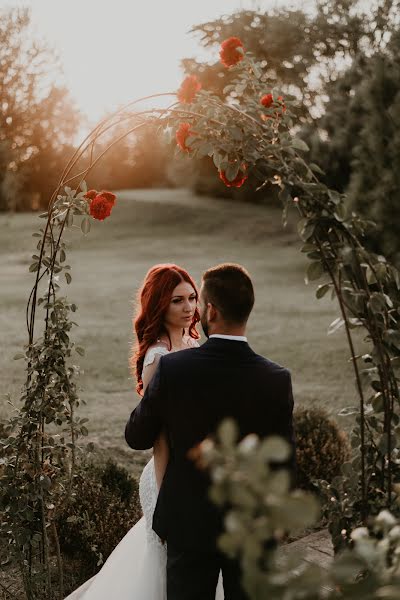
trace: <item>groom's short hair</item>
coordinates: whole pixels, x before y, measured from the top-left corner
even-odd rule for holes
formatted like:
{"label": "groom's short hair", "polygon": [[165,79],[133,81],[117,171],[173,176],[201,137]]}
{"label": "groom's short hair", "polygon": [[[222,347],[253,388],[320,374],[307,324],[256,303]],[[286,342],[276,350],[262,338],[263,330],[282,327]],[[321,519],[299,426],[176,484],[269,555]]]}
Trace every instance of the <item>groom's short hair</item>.
{"label": "groom's short hair", "polygon": [[228,323],[236,323],[241,324],[246,322],[254,305],[254,291],[251,279],[245,268],[238,264],[230,263],[224,263],[208,269],[203,275],[203,291],[206,301],[214,305],[220,312],[223,319]]}

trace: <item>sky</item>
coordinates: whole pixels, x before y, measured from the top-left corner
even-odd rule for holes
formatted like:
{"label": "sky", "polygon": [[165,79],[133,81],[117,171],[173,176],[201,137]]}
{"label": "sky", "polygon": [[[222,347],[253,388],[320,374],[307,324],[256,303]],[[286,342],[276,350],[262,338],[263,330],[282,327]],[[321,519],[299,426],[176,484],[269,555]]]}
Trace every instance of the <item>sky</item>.
{"label": "sky", "polygon": [[180,60],[185,57],[194,57],[203,61],[211,56],[199,45],[198,37],[188,33],[192,26],[231,13],[240,8],[265,10],[271,7],[284,5],[294,7],[300,5],[300,0],[92,0],[0,0],[0,8],[15,6],[27,6],[31,8],[35,36],[45,40],[55,49],[60,58],[64,73],[60,82],[65,84],[78,107],[93,123],[100,119],[104,114],[130,101],[151,94],[177,90],[182,79]]}

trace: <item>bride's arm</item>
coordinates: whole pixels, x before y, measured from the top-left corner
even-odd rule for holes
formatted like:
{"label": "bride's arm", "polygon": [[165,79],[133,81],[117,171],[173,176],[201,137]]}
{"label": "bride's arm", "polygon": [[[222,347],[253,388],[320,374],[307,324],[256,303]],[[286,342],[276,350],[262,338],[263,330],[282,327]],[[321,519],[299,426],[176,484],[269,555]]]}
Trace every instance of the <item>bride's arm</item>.
{"label": "bride's arm", "polygon": [[[158,489],[160,488],[169,458],[169,450],[165,431],[162,432],[156,441],[153,448],[155,472]],[[143,389],[144,393],[156,370],[160,359],[160,355],[156,354],[153,362],[145,367],[144,368],[142,373]]]}

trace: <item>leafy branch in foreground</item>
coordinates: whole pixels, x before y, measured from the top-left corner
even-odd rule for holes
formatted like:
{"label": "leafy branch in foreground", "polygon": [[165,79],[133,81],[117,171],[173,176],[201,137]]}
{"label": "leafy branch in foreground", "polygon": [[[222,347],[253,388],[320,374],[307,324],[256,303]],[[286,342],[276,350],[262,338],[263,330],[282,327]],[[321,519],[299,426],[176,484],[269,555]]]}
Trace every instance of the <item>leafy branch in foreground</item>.
{"label": "leafy branch in foreground", "polygon": [[212,485],[210,492],[211,499],[218,505],[225,508],[224,531],[219,540],[220,549],[228,555],[239,560],[242,568],[242,582],[250,600],[313,600],[335,598],[339,600],[376,600],[380,599],[395,600],[400,595],[400,522],[385,509],[369,520],[368,527],[355,528],[350,534],[352,548],[338,555],[327,569],[305,561],[304,557],[285,551],[281,544],[286,535],[313,524],[319,512],[317,501],[313,495],[289,488],[289,474],[283,470],[273,470],[268,466],[270,462],[277,463],[287,460],[290,450],[286,441],[275,436],[261,441],[254,435],[250,435],[239,441],[237,428],[233,420],[226,420],[220,427],[216,442],[206,440],[200,447],[198,458],[202,467],[210,470]]}

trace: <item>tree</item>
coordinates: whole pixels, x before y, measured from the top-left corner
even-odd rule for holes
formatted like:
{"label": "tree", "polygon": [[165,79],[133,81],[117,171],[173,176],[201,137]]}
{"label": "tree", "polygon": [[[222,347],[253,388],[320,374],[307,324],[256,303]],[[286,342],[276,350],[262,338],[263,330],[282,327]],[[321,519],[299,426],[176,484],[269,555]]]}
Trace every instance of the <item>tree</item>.
{"label": "tree", "polygon": [[54,54],[46,46],[35,41],[30,41],[30,14],[28,10],[12,8],[0,11],[0,113],[1,117],[0,130],[0,160],[1,164],[0,187],[0,210],[12,209],[17,210],[48,205],[48,192],[55,187],[57,177],[70,149],[69,145],[78,126],[79,116],[70,99],[66,90],[54,83],[55,76],[60,70]]}
{"label": "tree", "polygon": [[400,180],[398,168],[400,160],[400,58],[400,30],[393,34],[386,48],[369,57],[360,55],[349,70],[331,88],[331,96],[324,115],[318,124],[318,129],[310,137],[313,158],[326,172],[325,183],[348,193],[349,207],[377,223],[378,228],[369,234],[369,244],[374,251],[384,253],[398,262],[400,255],[399,227],[400,223]]}
{"label": "tree", "polygon": [[[302,107],[303,120],[310,118],[309,111],[324,92],[328,82],[335,81],[360,52],[372,52],[386,45],[390,32],[390,25],[396,22],[396,10],[399,0],[377,0],[366,8],[357,0],[317,0],[315,12],[308,13],[301,9],[275,8],[263,13],[250,10],[237,12],[193,27],[192,32],[201,35],[200,43],[207,48],[213,48],[231,36],[240,37],[247,52],[253,53],[256,59],[265,61],[267,77],[287,94],[294,94]],[[222,96],[224,87],[229,83],[232,77],[219,61],[212,64],[200,63],[192,59],[185,59],[182,63],[186,72],[196,74],[207,88]]]}
{"label": "tree", "polygon": [[[229,37],[240,37],[247,52],[251,52],[266,68],[267,79],[285,96],[293,95],[297,98],[296,116],[302,129],[302,137],[313,143],[314,148],[325,147],[316,132],[319,125],[318,120],[324,112],[331,93],[342,93],[347,84],[344,80],[342,89],[335,86],[350,66],[355,64],[359,56],[368,56],[385,47],[398,18],[396,10],[399,4],[398,0],[377,0],[367,8],[357,0],[317,0],[314,13],[307,13],[303,10],[290,10],[286,8],[276,8],[262,14],[255,11],[241,11],[195,26],[191,31],[200,35],[200,43],[207,48],[213,48]],[[235,102],[235,94],[226,89],[232,83],[233,73],[223,67],[219,61],[211,64],[199,62],[193,59],[186,59],[181,62],[186,73],[197,75],[203,86],[222,98],[230,97]],[[212,165],[203,159],[197,170],[194,189],[219,195],[219,186],[207,184],[206,174],[212,171]],[[347,178],[351,169],[349,163],[334,156],[335,169],[331,178],[342,177],[342,169]],[[270,199],[271,189],[266,189],[262,191]],[[260,197],[260,193],[250,195],[253,201]],[[334,152],[327,151],[331,159]]]}

